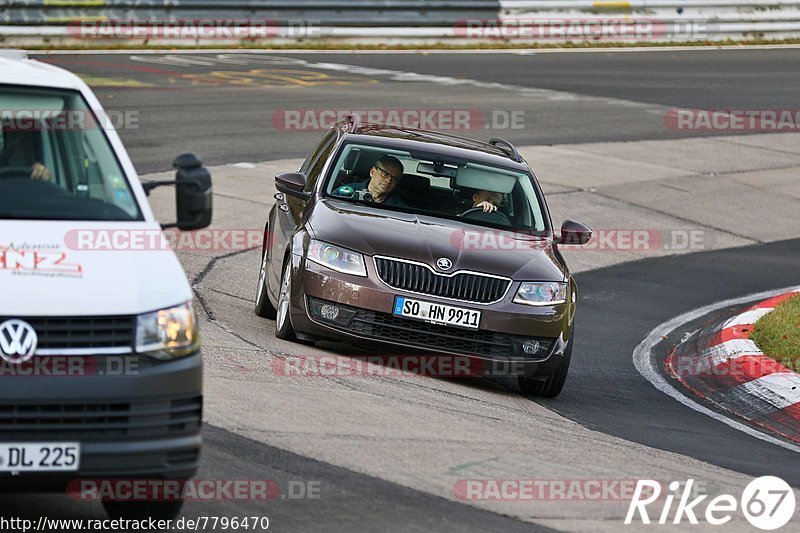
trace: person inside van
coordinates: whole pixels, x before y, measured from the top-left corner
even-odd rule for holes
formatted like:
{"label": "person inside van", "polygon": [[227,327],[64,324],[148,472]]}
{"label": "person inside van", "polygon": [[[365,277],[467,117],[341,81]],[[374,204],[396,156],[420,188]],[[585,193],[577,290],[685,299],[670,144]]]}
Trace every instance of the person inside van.
{"label": "person inside van", "polygon": [[47,181],[51,179],[51,173],[49,169],[40,162],[37,149],[40,145],[37,131],[17,131],[5,130],[1,132],[2,134],[2,148],[0,151],[0,173],[4,168],[13,167],[29,167],[31,170],[30,178],[34,179]]}

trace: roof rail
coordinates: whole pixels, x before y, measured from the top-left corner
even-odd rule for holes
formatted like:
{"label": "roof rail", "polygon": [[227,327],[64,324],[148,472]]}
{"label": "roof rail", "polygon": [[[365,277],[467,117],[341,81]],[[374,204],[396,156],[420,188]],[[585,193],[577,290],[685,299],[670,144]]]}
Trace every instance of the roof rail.
{"label": "roof rail", "polygon": [[23,50],[13,49],[0,49],[0,57],[13,60],[23,60],[28,59],[27,53]]}
{"label": "roof rail", "polygon": [[519,154],[515,146],[510,142],[504,139],[498,138],[490,138],[489,143],[502,149],[508,153],[511,158],[516,162],[521,163],[522,159]]}
{"label": "roof rail", "polygon": [[356,133],[359,127],[360,123],[360,117],[357,113],[353,112],[345,118],[350,124],[350,128],[349,133]]}

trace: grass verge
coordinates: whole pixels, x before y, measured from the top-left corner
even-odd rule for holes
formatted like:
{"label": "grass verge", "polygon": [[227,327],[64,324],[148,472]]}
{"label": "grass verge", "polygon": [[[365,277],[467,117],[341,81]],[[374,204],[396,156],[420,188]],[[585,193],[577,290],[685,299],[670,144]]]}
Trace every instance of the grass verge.
{"label": "grass verge", "polygon": [[797,294],[780,303],[774,310],[758,320],[750,337],[764,354],[777,360],[787,367],[796,371],[800,370],[800,294]]}

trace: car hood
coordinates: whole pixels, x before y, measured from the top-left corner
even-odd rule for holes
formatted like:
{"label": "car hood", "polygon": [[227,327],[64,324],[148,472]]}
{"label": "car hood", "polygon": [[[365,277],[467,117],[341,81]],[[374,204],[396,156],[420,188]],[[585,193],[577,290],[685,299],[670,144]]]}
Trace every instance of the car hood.
{"label": "car hood", "polygon": [[428,264],[437,271],[436,263],[439,258],[449,259],[453,265],[448,271],[467,270],[505,276],[517,280],[546,281],[563,281],[567,273],[566,267],[556,256],[551,239],[497,230],[437,217],[393,211],[334,199],[324,199],[317,203],[308,222],[315,238],[370,255],[381,255],[402,258]]}
{"label": "car hood", "polygon": [[[172,249],[131,250],[123,241],[137,234],[160,235],[160,226],[150,222],[125,223],[9,220],[0,222],[0,316],[131,315],[171,306],[191,300],[192,294],[184,273]],[[102,235],[121,235],[117,248],[112,250],[109,241],[100,239]],[[78,231],[89,238],[78,241]]]}

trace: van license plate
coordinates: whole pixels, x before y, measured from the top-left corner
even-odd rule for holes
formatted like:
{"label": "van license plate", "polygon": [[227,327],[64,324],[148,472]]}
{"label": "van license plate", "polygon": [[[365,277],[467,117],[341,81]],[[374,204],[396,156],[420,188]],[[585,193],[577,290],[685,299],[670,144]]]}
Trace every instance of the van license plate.
{"label": "van license plate", "polygon": [[79,467],[80,455],[80,443],[0,443],[0,472],[31,472],[54,471],[77,471]]}

